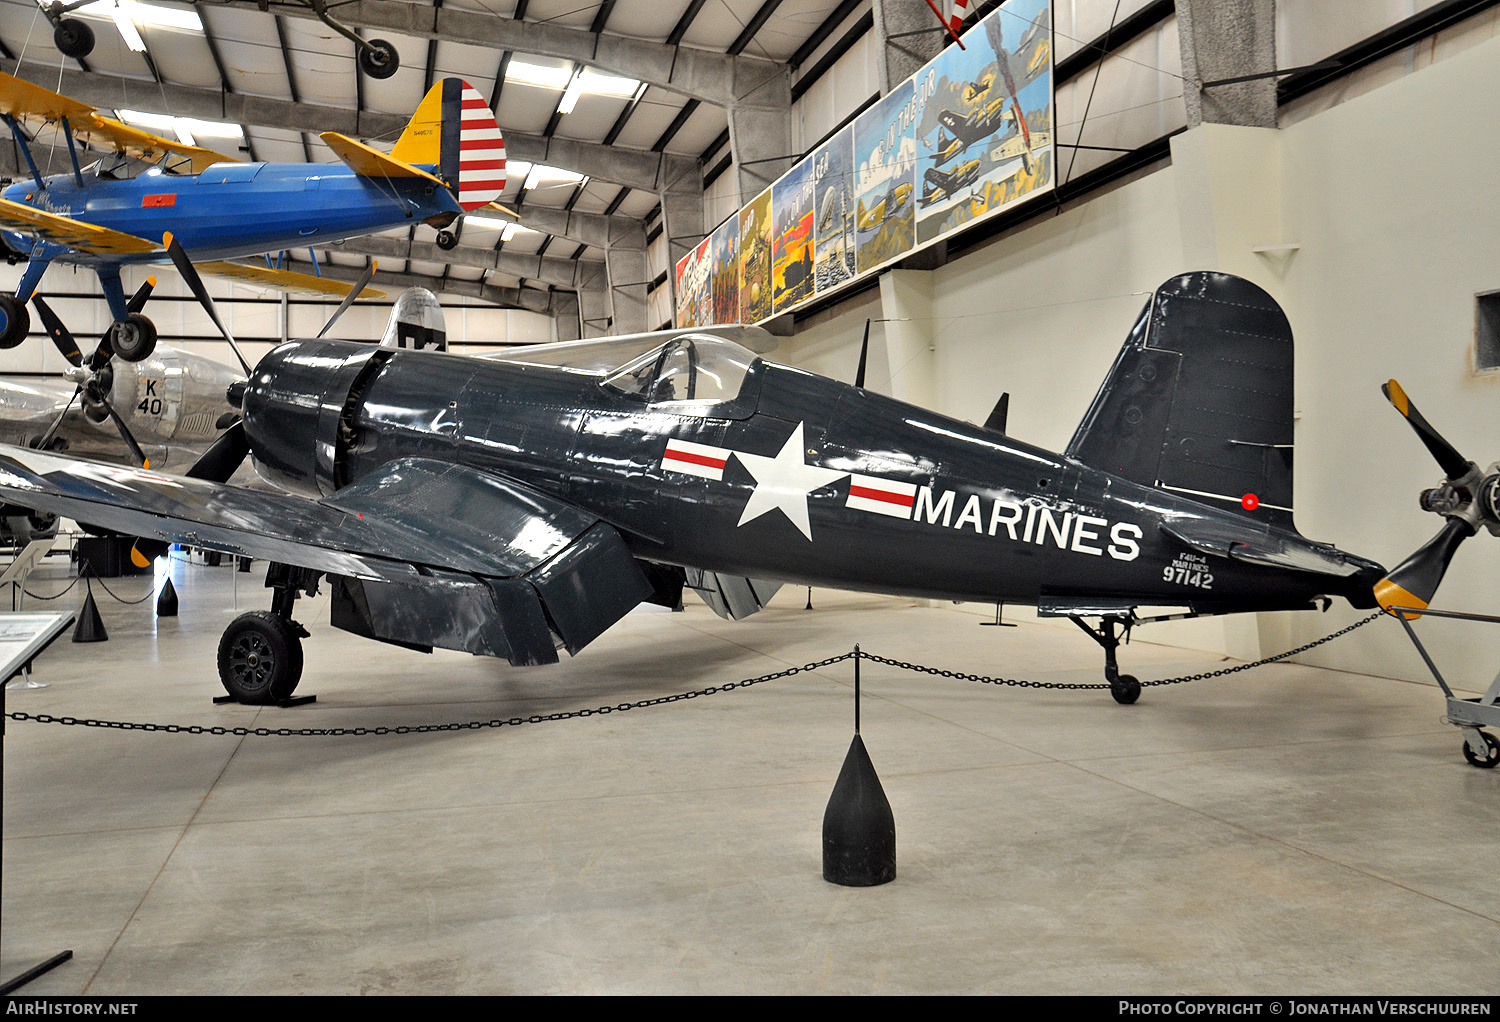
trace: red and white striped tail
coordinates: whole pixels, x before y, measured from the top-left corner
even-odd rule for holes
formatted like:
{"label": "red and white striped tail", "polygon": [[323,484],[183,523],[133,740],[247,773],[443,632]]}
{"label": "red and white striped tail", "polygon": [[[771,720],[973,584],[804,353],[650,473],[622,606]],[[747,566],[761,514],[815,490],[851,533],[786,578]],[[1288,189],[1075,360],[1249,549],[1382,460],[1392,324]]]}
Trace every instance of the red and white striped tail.
{"label": "red and white striped tail", "polygon": [[959,34],[963,21],[967,14],[968,4],[968,0],[953,0],[952,12],[950,16],[950,30],[955,35]]}
{"label": "red and white striped tail", "polygon": [[506,162],[504,141],[498,124],[485,99],[465,81],[462,86],[457,201],[466,212],[479,208],[498,198],[506,186]]}

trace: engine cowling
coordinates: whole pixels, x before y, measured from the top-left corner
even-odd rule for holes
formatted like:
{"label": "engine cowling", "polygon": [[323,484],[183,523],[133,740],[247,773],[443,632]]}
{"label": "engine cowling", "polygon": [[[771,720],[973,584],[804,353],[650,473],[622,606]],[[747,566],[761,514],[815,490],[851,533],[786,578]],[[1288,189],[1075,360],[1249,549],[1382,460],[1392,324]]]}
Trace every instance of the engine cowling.
{"label": "engine cowling", "polygon": [[325,496],[346,483],[344,462],[352,436],[352,425],[365,386],[390,356],[391,350],[343,341],[295,340],[278,346],[261,359],[250,375],[242,400],[244,427],[256,469],[267,481],[283,489],[315,497]]}

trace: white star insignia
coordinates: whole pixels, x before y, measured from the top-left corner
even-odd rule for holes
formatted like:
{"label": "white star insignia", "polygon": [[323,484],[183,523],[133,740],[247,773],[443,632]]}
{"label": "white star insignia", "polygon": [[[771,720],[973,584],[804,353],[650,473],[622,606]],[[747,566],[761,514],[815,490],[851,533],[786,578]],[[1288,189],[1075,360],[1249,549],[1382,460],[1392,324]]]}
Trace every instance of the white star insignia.
{"label": "white star insignia", "polygon": [[804,459],[804,424],[799,422],[775,458],[735,451],[736,456],[756,481],[756,485],[746,505],[738,525],[743,525],[777,508],[811,541],[808,507],[808,498],[811,492],[850,473],[807,464]]}

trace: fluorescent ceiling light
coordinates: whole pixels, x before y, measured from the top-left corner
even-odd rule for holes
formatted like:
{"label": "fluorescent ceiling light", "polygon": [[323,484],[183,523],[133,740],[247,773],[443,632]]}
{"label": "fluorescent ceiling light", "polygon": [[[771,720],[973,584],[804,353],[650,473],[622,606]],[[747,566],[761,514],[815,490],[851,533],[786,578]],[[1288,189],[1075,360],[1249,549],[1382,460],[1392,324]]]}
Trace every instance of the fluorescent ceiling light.
{"label": "fluorescent ceiling light", "polygon": [[182,117],[176,117],[126,109],[116,110],[118,119],[126,123],[164,134],[174,133],[183,144],[196,146],[195,136],[243,140],[243,132],[240,125]]}
{"label": "fluorescent ceiling light", "polygon": [[580,75],[574,75],[567,87],[557,107],[557,114],[564,115],[571,113],[575,106],[580,93]]}
{"label": "fluorescent ceiling light", "polygon": [[588,180],[588,176],[571,171],[539,164],[534,164],[526,176],[523,187],[527,190],[532,190],[540,186],[551,186],[585,184]]}
{"label": "fluorescent ceiling light", "polygon": [[580,91],[585,94],[633,99],[643,90],[644,84],[638,80],[601,73],[585,67],[578,76],[577,84]]}
{"label": "fluorescent ceiling light", "polygon": [[112,12],[113,19],[116,24],[127,47],[136,52],[145,52],[146,48],[144,41],[127,11],[117,6]]}
{"label": "fluorescent ceiling light", "polygon": [[[97,0],[76,10],[75,14],[118,20],[118,15],[123,14],[133,23],[132,32],[135,25],[202,32],[202,21],[194,10],[145,3],[138,0]],[[37,0],[39,6],[48,7],[48,0]]]}
{"label": "fluorescent ceiling light", "polygon": [[477,228],[488,229],[498,229],[502,230],[513,225],[514,221],[498,217],[470,215],[464,218],[465,225]]}
{"label": "fluorescent ceiling light", "polygon": [[543,65],[513,59],[506,65],[505,80],[547,88],[562,90],[566,89],[574,75],[573,65],[558,67]]}

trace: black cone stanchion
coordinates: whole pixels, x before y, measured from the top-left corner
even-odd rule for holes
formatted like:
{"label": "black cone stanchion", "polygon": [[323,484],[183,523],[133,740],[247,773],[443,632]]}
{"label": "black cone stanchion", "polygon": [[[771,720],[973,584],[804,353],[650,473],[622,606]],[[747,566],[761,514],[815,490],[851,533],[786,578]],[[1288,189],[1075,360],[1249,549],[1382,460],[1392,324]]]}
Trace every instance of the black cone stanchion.
{"label": "black cone stanchion", "polygon": [[78,614],[74,632],[71,641],[75,643],[108,641],[108,634],[97,608],[90,584],[87,596]]}
{"label": "black cone stanchion", "polygon": [[156,605],[156,616],[161,617],[178,616],[178,598],[172,580],[168,577],[159,595]]}
{"label": "black cone stanchion", "polygon": [[826,881],[845,886],[875,886],[895,880],[896,871],[895,825],[892,811],[859,732],[859,649],[855,646],[855,733],[826,809],[823,824],[823,876]]}

